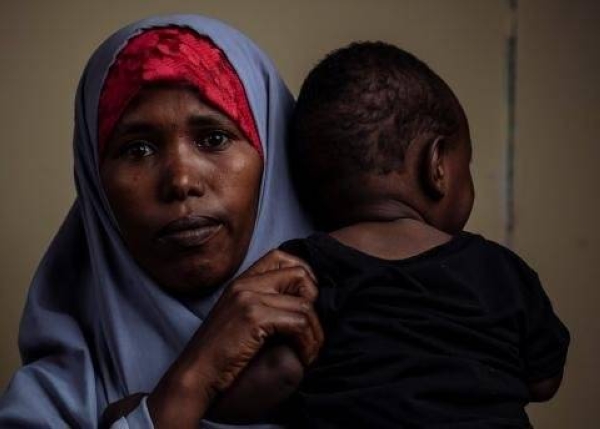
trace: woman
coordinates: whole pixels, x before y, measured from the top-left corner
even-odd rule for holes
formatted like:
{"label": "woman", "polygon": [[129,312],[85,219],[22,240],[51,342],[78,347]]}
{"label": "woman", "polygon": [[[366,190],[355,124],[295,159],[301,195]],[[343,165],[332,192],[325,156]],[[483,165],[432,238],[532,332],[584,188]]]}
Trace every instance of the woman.
{"label": "woman", "polygon": [[[294,198],[286,163],[285,125],[293,101],[277,73],[264,54],[240,33],[216,21],[196,16],[169,16],[141,21],[116,32],[94,53],[81,79],[76,100],[75,167],[78,198],[34,276],[21,325],[19,342],[24,365],[14,376],[0,403],[0,427],[95,427],[106,406],[141,391],[131,413],[115,422],[114,427],[197,427],[217,395],[226,392],[269,337],[280,333],[288,336],[305,363],[313,359],[323,338],[310,303],[316,294],[309,270],[298,260],[280,252],[272,252],[256,262],[266,252],[288,238],[306,234],[311,229]],[[139,61],[153,64],[140,70]],[[191,63],[204,67],[200,73]]]}

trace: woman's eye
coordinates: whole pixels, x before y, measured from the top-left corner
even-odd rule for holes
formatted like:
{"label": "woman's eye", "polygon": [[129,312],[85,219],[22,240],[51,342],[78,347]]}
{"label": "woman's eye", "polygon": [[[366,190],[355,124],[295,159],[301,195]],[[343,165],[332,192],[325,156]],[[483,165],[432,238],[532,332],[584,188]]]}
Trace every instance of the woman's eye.
{"label": "woman's eye", "polygon": [[148,142],[143,140],[137,140],[126,144],[122,146],[121,150],[119,152],[119,156],[122,156],[134,159],[140,159],[149,156],[153,155],[155,152],[154,146]]}
{"label": "woman's eye", "polygon": [[196,143],[199,147],[209,149],[222,149],[226,147],[231,141],[230,136],[226,133],[222,131],[214,131],[204,135],[197,139]]}

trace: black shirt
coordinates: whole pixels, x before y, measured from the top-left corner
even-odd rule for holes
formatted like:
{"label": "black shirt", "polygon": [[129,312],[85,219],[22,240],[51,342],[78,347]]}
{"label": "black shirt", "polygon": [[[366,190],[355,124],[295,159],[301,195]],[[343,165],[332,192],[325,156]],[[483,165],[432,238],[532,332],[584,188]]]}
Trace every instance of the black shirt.
{"label": "black shirt", "polygon": [[317,361],[307,371],[304,381],[292,401],[292,425],[310,428],[530,428],[524,407],[529,401],[527,383],[542,380],[559,374],[564,365],[569,341],[568,331],[556,316],[535,272],[511,251],[478,235],[462,233],[445,244],[408,259],[391,261],[368,255],[344,245],[326,234],[319,233],[302,240],[293,240],[282,245],[281,249],[301,257],[311,265],[319,281],[319,297],[316,305],[325,333],[325,343]]}

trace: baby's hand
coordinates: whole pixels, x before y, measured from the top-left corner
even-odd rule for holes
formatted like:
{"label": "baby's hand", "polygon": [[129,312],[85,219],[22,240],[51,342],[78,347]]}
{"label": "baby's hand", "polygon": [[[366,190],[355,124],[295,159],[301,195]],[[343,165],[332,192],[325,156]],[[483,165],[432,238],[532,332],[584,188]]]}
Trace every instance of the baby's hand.
{"label": "baby's hand", "polygon": [[219,422],[233,424],[246,424],[260,422],[264,422],[266,418],[296,390],[304,375],[304,367],[294,350],[285,344],[278,342],[268,342],[248,365],[230,388],[214,401],[208,412],[207,419]]}

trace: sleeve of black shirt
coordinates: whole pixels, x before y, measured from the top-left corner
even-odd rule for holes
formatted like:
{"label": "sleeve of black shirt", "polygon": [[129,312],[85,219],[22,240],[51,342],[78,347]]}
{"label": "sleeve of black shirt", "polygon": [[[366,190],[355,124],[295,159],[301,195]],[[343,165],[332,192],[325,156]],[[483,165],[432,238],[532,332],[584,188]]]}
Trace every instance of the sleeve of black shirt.
{"label": "sleeve of black shirt", "polygon": [[525,308],[525,334],[523,339],[522,348],[525,367],[525,375],[528,382],[535,382],[550,378],[559,374],[564,367],[570,339],[569,333],[567,329],[554,312],[551,303],[540,282],[537,274],[521,260],[524,281],[523,293]]}
{"label": "sleeve of black shirt", "polygon": [[315,303],[315,309],[324,328],[326,327],[330,320],[335,317],[338,308],[336,289],[334,282],[328,275],[323,263],[322,256],[320,257],[314,253],[316,251],[310,243],[310,238],[306,239],[295,239],[287,241],[280,245],[279,249],[285,252],[298,257],[302,259],[311,266],[317,279],[317,285],[319,292],[319,296]]}
{"label": "sleeve of black shirt", "polygon": [[285,252],[298,257],[304,260],[310,265],[312,261],[311,260],[309,251],[306,245],[302,239],[293,239],[285,242],[280,245],[278,249]]}

